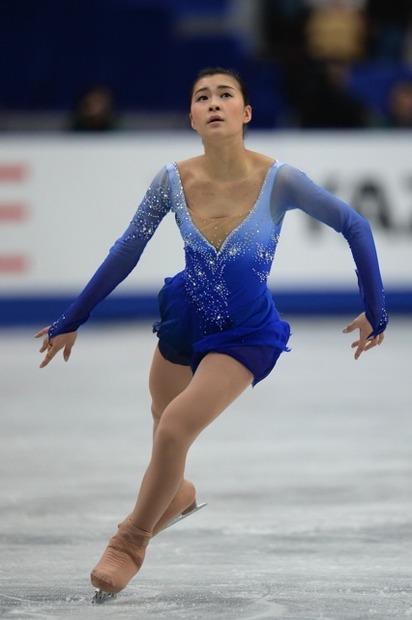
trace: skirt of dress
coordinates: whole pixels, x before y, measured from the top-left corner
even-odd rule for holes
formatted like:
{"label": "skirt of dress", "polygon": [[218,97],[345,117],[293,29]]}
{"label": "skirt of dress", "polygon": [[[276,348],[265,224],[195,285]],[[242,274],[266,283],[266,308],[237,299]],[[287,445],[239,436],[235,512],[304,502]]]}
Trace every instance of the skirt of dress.
{"label": "skirt of dress", "polygon": [[289,350],[287,346],[290,335],[290,325],[285,321],[281,320],[274,304],[270,291],[266,290],[262,296],[233,313],[229,327],[206,333],[202,324],[186,292],[184,272],[180,272],[174,277],[165,279],[165,283],[159,294],[160,320],[152,326],[159,339],[159,349],[164,358],[173,363],[190,366],[194,373],[201,361],[207,353],[214,352],[230,355],[244,365],[253,375],[253,386],[265,378],[273,369],[281,353]]}

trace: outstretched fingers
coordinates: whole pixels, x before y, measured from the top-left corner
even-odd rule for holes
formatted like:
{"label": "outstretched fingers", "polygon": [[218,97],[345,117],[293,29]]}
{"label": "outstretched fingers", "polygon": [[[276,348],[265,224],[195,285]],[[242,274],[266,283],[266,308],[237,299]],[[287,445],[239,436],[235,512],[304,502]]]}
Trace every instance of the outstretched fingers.
{"label": "outstretched fingers", "polygon": [[382,333],[378,335],[378,336],[364,340],[358,340],[352,343],[351,348],[356,348],[355,355],[355,359],[359,358],[362,352],[365,352],[381,344],[384,338],[384,334]]}
{"label": "outstretched fingers", "polygon": [[40,352],[47,350],[47,351],[46,355],[40,365],[40,368],[43,368],[48,365],[57,353],[58,349],[52,345],[54,344],[50,341],[49,341],[45,348],[44,342]]}
{"label": "outstretched fingers", "polygon": [[35,334],[36,338],[44,337],[42,344],[38,352],[42,353],[47,352],[41,363],[39,368],[43,368],[49,364],[59,351],[63,349],[63,357],[65,361],[68,361],[70,357],[72,349],[76,339],[76,331],[58,335],[50,339],[48,335],[49,327],[45,327]]}
{"label": "outstretched fingers", "polygon": [[355,360],[359,359],[360,355],[364,352],[368,351],[383,342],[384,334],[382,333],[375,336],[371,336],[372,326],[366,318],[365,313],[363,313],[356,318],[342,331],[345,333],[350,333],[359,328],[359,338],[351,344],[351,348],[356,350],[354,356]]}

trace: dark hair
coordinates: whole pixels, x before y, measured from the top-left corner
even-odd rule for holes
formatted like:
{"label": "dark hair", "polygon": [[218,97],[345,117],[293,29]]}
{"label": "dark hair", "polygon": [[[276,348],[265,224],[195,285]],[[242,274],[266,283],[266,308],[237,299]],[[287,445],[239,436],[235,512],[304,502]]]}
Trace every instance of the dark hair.
{"label": "dark hair", "polygon": [[219,67],[206,67],[199,71],[195,80],[192,85],[190,96],[192,98],[195,85],[202,78],[219,74],[226,75],[232,77],[238,83],[245,105],[249,105],[249,95],[247,86],[243,79],[236,70]]}

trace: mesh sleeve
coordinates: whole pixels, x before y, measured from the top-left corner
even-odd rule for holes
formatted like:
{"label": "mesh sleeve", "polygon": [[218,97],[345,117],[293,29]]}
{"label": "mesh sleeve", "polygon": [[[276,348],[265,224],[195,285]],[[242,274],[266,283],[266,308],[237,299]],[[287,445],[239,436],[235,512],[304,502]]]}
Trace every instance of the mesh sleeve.
{"label": "mesh sleeve", "polygon": [[111,248],[108,255],[81,293],[59,319],[52,324],[49,330],[49,339],[61,333],[65,333],[77,330],[79,326],[86,322],[94,308],[116,288],[129,274],[137,264],[147,243],[153,235],[162,219],[170,209],[170,188],[166,166],[157,174],[146,193],[127,229]]}
{"label": "mesh sleeve", "polygon": [[284,163],[279,170],[271,206],[274,217],[287,210],[298,208],[319,221],[331,227],[343,235],[349,245],[355,263],[359,289],[366,316],[373,329],[370,337],[377,335],[385,330],[388,320],[385,305],[385,297],[375,245],[370,225],[362,216],[346,203],[313,182],[301,171]]}

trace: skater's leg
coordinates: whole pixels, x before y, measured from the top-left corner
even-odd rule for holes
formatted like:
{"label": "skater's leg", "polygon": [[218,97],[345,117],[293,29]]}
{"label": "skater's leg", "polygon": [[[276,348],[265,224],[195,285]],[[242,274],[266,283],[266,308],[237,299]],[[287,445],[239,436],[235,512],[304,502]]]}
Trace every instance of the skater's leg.
{"label": "skater's leg", "polygon": [[[188,366],[178,365],[170,362],[162,356],[158,348],[156,348],[154,354],[149,376],[149,388],[152,400],[153,432],[154,437],[158,424],[165,409],[171,401],[187,387],[191,380],[193,375],[191,370]],[[163,529],[176,517],[195,505],[196,492],[193,484],[188,480],[183,480],[175,496],[163,515],[153,529],[153,536]],[[130,519],[130,515],[126,518]]]}
{"label": "skater's leg", "polygon": [[123,589],[140,567],[143,561],[146,547],[156,525],[165,513],[182,484],[187,452],[195,439],[252,381],[252,375],[245,367],[229,356],[212,353],[206,356],[189,384],[164,410],[155,433],[151,461],[143,479],[136,505],[129,519],[120,526],[118,534],[112,538],[100,561],[92,572],[91,577],[93,585],[108,592],[116,593]]}
{"label": "skater's leg", "polygon": [[[190,367],[171,363],[162,356],[158,348],[155,349],[149,377],[149,388],[152,400],[153,432],[154,437],[158,424],[165,409],[189,384],[193,375]],[[195,504],[196,493],[195,488],[191,482],[184,479],[175,496],[153,529],[153,536],[163,529],[178,515],[184,512]]]}
{"label": "skater's leg", "polygon": [[[135,527],[131,521],[130,514],[119,526],[118,533],[110,539],[109,544],[98,564],[92,572],[91,578],[94,586],[105,592],[116,593],[123,589],[140,567],[143,561],[146,547],[151,535],[155,535],[167,526],[172,519],[183,512],[195,503],[195,488],[189,481],[183,480],[175,496],[151,532],[145,531]],[[189,367],[173,364],[164,359],[156,347],[149,377],[149,387],[152,398],[153,432],[154,436],[163,411],[176,396],[187,387],[192,377],[192,373]]]}
{"label": "skater's leg", "polygon": [[[170,523],[176,519],[176,517],[187,514],[197,509],[196,498],[196,491],[193,483],[188,480],[184,479],[176,494],[167,508],[154,527],[152,533],[152,537],[156,536],[159,532],[168,527]],[[120,529],[126,521],[132,519],[132,515],[130,515],[119,525]]]}
{"label": "skater's leg", "polygon": [[184,478],[171,502],[153,528],[153,532],[152,536],[154,536],[167,527],[170,523],[173,520],[178,516],[195,509],[196,505],[196,490],[193,484],[190,480],[185,479]]}
{"label": "skater's leg", "polygon": [[174,398],[180,394],[189,384],[193,375],[190,367],[172,363],[165,359],[161,354],[158,348],[156,348],[154,354],[149,376],[149,388],[152,401],[151,407],[154,425],[153,434],[155,433],[156,429],[164,410]]}
{"label": "skater's leg", "polygon": [[161,417],[154,437],[152,457],[142,482],[136,505],[131,515],[133,523],[144,529],[152,530],[170,504],[182,483],[188,450],[195,439],[208,425],[249,386],[253,378],[250,372],[241,364],[230,356],[210,352],[202,361],[189,384],[165,409]]}

